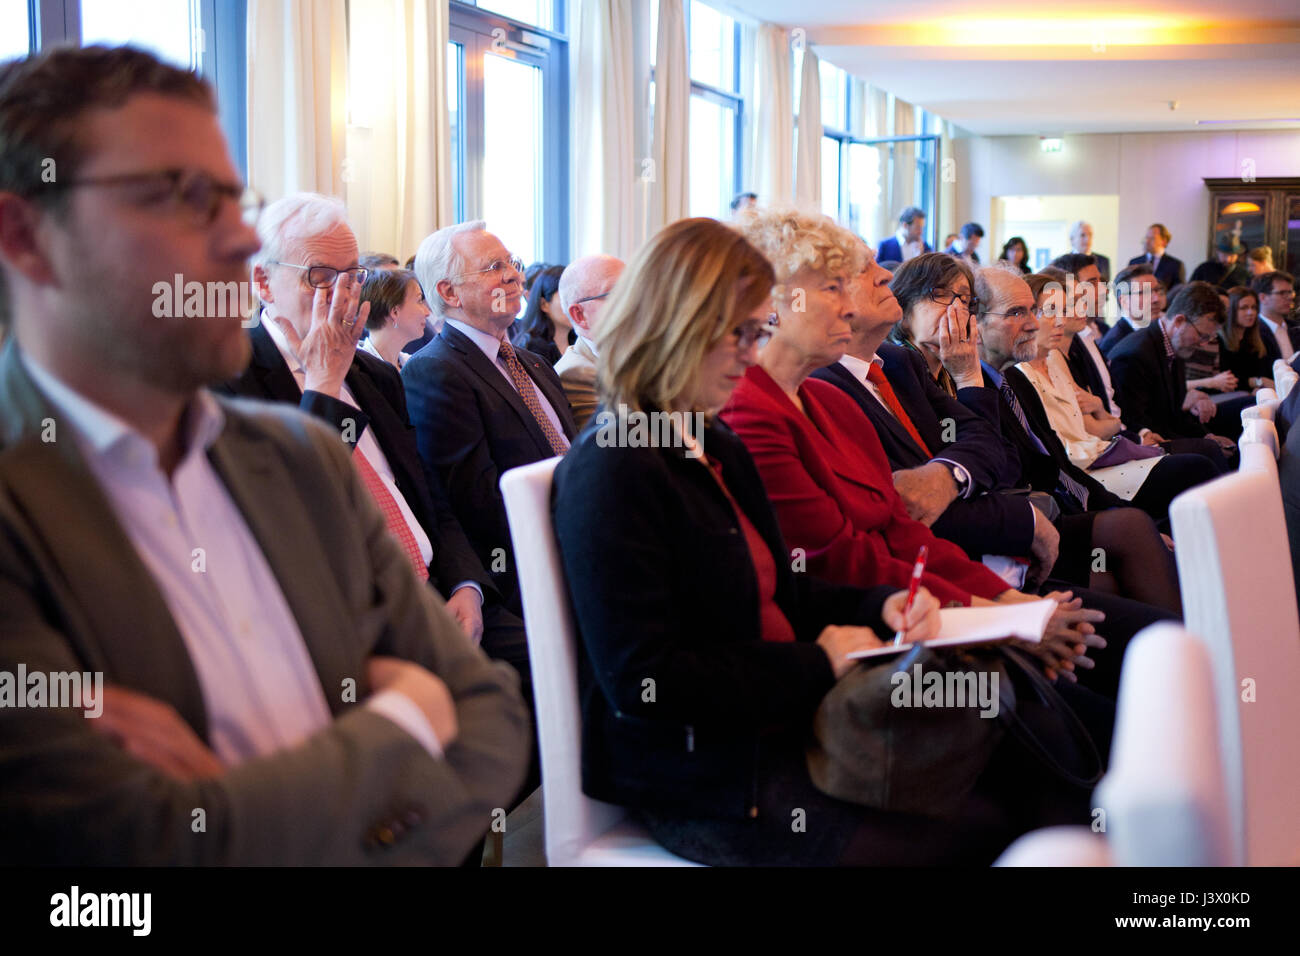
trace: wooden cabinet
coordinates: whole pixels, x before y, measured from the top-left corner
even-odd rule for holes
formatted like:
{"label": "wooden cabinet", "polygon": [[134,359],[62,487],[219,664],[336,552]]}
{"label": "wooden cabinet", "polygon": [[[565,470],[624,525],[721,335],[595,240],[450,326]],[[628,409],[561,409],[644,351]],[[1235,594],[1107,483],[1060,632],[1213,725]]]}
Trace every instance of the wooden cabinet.
{"label": "wooden cabinet", "polygon": [[1263,244],[1272,247],[1275,267],[1296,275],[1300,270],[1300,177],[1267,177],[1245,182],[1240,178],[1204,178],[1210,194],[1211,211],[1206,259],[1213,259],[1216,240],[1226,233],[1233,233],[1248,250]]}

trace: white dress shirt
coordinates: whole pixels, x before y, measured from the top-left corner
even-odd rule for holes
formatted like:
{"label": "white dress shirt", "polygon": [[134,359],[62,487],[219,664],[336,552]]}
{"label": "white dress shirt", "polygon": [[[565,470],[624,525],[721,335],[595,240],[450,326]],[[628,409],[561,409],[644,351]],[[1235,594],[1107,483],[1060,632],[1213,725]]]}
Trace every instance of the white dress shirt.
{"label": "white dress shirt", "polygon": [[[473,342],[501,374],[513,389],[518,392],[506,366],[500,355],[501,338],[484,332],[458,319],[447,318],[446,323],[461,332]],[[533,382],[532,384],[541,408],[551,423],[556,433],[568,449],[569,442],[557,413],[540,388]]]}
{"label": "white dress shirt", "polygon": [[[358,349],[366,352],[374,357],[387,362],[388,361],[379,351],[375,346],[371,337],[367,336],[358,343]],[[409,353],[403,351],[399,353],[396,368],[400,371],[410,357]]]}
{"label": "white dress shirt", "polygon": [[1283,360],[1289,363],[1296,352],[1292,345],[1289,333],[1284,323],[1275,322],[1260,312],[1259,318],[1271,331],[1276,341]]}
{"label": "white dress shirt", "polygon": [[1122,412],[1119,405],[1115,400],[1114,388],[1107,364],[1098,347],[1093,328],[1086,325],[1083,330],[1077,333],[1085,348],[1089,353],[1093,362],[1096,367],[1105,387],[1112,414],[1117,418],[1122,418]]}
{"label": "white dress shirt", "polygon": [[[67,427],[172,614],[200,683],[214,753],[228,766],[295,746],[333,721],[320,680],[301,633],[276,578],[242,515],[206,454],[224,427],[224,412],[207,391],[197,391],[183,418],[184,453],[170,478],[159,466],[156,447],[133,427],[86,399],[22,352],[26,370]],[[435,733],[417,704],[396,691],[374,694],[365,705],[392,720],[422,743],[436,758],[442,755]]]}
{"label": "white dress shirt", "polygon": [[[363,455],[398,505],[402,517],[414,536],[426,568],[433,560],[433,551],[431,541],[415,517],[409,505],[395,483],[394,473],[371,430],[367,428],[363,430],[357,442],[354,454]],[[305,389],[305,372],[300,361],[288,344],[276,323],[268,321],[263,323],[285,360],[301,391]],[[362,410],[345,382],[337,398],[358,410]]]}
{"label": "white dress shirt", "polygon": [[[876,386],[868,377],[869,367],[873,364],[883,369],[883,360],[874,352],[870,361],[866,361],[846,353],[840,360],[840,364],[844,366],[858,381],[862,383],[877,401],[893,418],[898,419],[881,396]],[[953,467],[957,473],[962,490],[958,497],[969,498],[974,491],[973,482],[967,469],[957,462],[943,457],[935,457],[930,460],[945,463]]]}

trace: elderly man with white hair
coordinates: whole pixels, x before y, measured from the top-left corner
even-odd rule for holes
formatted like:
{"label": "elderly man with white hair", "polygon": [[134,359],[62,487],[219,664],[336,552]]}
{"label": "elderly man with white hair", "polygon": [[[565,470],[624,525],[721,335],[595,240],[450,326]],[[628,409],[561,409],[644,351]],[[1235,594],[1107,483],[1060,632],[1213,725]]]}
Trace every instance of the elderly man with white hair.
{"label": "elderly man with white hair", "polygon": [[298,193],[268,205],[257,227],[263,245],[253,259],[252,277],[260,302],[260,321],[249,331],[253,360],[241,376],[218,389],[228,394],[292,404],[332,425],[352,451],[354,464],[419,578],[429,581],[446,601],[448,609],[473,641],[483,639],[486,621],[488,649],[510,635],[522,646],[522,620],[500,612],[499,595],[437,484],[428,480],[410,431],[401,380],[394,367],[354,347],[366,323],[368,304],[362,304],[351,326],[327,322],[329,306],[336,295],[358,297],[367,272],[358,265],[358,245],[340,200],[313,193]]}
{"label": "elderly man with white hair", "polygon": [[565,390],[578,428],[583,428],[596,410],[598,403],[595,389],[597,352],[595,341],[596,326],[612,291],[624,269],[625,263],[616,257],[601,254],[583,257],[569,264],[561,276],[557,292],[560,307],[569,318],[577,335],[577,342],[568,349],[554,368]]}
{"label": "elderly man with white hair", "polygon": [[401,373],[420,454],[431,475],[445,485],[453,509],[481,561],[488,568],[508,608],[519,614],[521,606],[509,528],[498,481],[506,470],[565,453],[577,431],[563,388],[549,363],[530,352],[512,346],[507,335],[519,308],[524,266],[480,220],[445,228],[425,237],[417,252],[414,269],[433,312],[445,320],[438,336],[408,360]]}
{"label": "elderly man with white hair", "polygon": [[1091,255],[1096,259],[1096,263],[1102,282],[1109,282],[1111,271],[1108,257],[1093,251],[1093,226],[1085,220],[1078,220],[1071,225],[1069,236],[1072,251],[1079,254]]}

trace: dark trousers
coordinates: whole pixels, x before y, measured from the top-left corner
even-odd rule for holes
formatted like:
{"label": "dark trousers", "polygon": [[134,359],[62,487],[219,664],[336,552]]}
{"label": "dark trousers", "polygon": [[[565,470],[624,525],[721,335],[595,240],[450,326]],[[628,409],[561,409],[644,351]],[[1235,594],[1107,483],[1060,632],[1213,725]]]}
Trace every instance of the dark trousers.
{"label": "dark trousers", "polygon": [[[1102,611],[1107,618],[1096,625],[1096,632],[1106,640],[1108,646],[1098,649],[1090,649],[1088,656],[1094,663],[1093,669],[1075,666],[1080,685],[1111,701],[1117,698],[1121,666],[1125,650],[1130,640],[1145,627],[1163,621],[1178,621],[1177,617],[1165,610],[1140,602],[1073,585],[1068,581],[1049,579],[1039,591],[1044,594],[1053,591],[1072,591],[1075,596],[1082,598],[1084,607]],[[1069,679],[1058,679],[1056,686],[1060,690]]]}
{"label": "dark trousers", "polygon": [[539,749],[536,731],[536,715],[525,625],[522,619],[496,601],[483,606],[484,631],[480,647],[490,658],[508,663],[519,675],[521,693],[533,719],[533,726],[529,770],[520,793],[507,810],[513,809],[538,787],[541,782]]}
{"label": "dark trousers", "polygon": [[[757,818],[720,818],[645,810],[634,812],[657,842],[675,854],[713,866],[927,866],[952,864],[987,867],[1018,835],[1045,826],[1089,823],[1092,789],[1075,786],[1056,776],[1007,732],[969,796],[954,815],[941,819],[858,806],[823,794],[814,786],[807,770],[802,743],[789,737],[770,742],[761,752]],[[1114,704],[1079,686],[1058,687],[1064,700],[1084,724],[1105,761],[1114,721]]]}
{"label": "dark trousers", "polygon": [[1225,474],[1237,468],[1236,453],[1226,454],[1222,447],[1209,438],[1177,438],[1161,443],[1161,447],[1171,455],[1187,455],[1194,454],[1206,458],[1214,463],[1220,474]]}
{"label": "dark trousers", "polygon": [[1133,505],[1145,511],[1155,519],[1162,531],[1168,531],[1168,507],[1176,496],[1187,489],[1212,480],[1227,470],[1226,461],[1214,443],[1208,440],[1190,440],[1201,441],[1213,448],[1223,466],[1215,462],[1209,455],[1193,454],[1170,454],[1160,460],[1151,471],[1132,501]]}

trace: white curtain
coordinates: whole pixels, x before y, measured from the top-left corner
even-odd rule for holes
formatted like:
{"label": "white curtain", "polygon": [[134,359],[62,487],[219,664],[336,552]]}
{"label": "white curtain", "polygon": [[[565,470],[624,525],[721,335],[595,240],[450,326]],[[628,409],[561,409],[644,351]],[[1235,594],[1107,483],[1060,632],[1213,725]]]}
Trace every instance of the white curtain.
{"label": "white curtain", "polygon": [[690,80],[683,0],[660,0],[655,68],[653,179],[650,184],[649,232],[654,233],[665,225],[688,215],[689,193],[689,128]]}
{"label": "white curtain", "polygon": [[763,205],[788,203],[794,196],[792,67],[788,32],[771,24],[764,24],[758,29],[755,75],[755,120],[752,127],[753,187]]}
{"label": "white curtain", "polygon": [[941,123],[940,158],[938,173],[938,206],[936,242],[941,242],[945,235],[956,232],[958,227],[956,201],[956,163],[953,142],[953,127],[951,122],[944,119]]}
{"label": "white curtain", "polygon": [[[897,229],[897,214],[907,206],[917,204],[916,187],[916,143],[895,143],[893,149],[893,168],[890,206],[894,222],[887,235],[891,234]],[[916,134],[915,107],[907,102],[895,97],[892,136],[907,136]]]}
{"label": "white curtain", "polygon": [[573,258],[602,252],[626,259],[634,252],[638,242],[637,180],[642,172],[636,158],[636,57],[633,0],[576,0],[576,27],[570,49],[573,81],[572,156],[573,170]]}
{"label": "white curtain", "polygon": [[451,189],[450,140],[447,105],[447,45],[449,32],[447,0],[350,0],[349,112],[346,196],[350,219],[363,251],[389,252],[404,262],[428,233],[455,221]]}
{"label": "white curtain", "polygon": [[821,198],[821,153],[823,130],[820,109],[821,104],[819,59],[809,48],[804,51],[802,67],[796,166],[796,202],[810,210],[820,210]]}
{"label": "white curtain", "polygon": [[249,0],[247,21],[248,163],[250,183],[271,200],[304,189],[342,197],[345,153],[346,21],[344,0]]}

